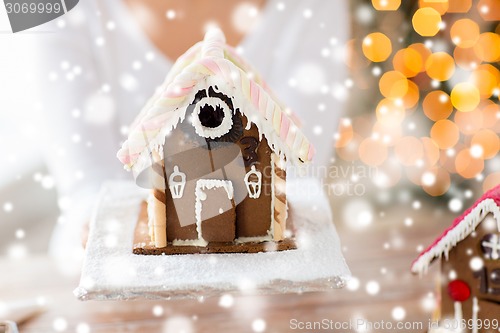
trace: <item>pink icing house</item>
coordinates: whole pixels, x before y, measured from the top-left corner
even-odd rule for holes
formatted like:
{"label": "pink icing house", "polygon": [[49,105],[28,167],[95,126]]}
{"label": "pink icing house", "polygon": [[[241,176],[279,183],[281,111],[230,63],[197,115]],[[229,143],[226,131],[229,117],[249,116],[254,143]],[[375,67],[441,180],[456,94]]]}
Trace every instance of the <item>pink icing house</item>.
{"label": "pink icing house", "polygon": [[500,186],[497,186],[483,195],[474,205],[454,220],[453,224],[430,246],[414,261],[411,268],[412,272],[421,274],[426,273],[429,266],[434,260],[441,258],[441,278],[440,303],[441,323],[445,328],[451,329],[457,323],[461,323],[462,332],[498,332],[500,325],[499,321],[500,315]]}

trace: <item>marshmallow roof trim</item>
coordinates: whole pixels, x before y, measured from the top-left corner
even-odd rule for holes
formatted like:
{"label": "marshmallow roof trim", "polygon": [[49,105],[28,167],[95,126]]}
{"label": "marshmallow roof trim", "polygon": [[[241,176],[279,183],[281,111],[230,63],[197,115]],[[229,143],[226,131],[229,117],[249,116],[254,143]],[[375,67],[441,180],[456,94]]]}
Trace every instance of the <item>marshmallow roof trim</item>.
{"label": "marshmallow roof trim", "polygon": [[185,119],[187,106],[192,102],[197,91],[217,82],[225,93],[232,96],[234,102],[249,121],[257,126],[260,134],[265,136],[274,152],[294,162],[310,162],[314,154],[314,148],[299,129],[297,119],[275,96],[256,71],[237,54],[234,49],[226,45],[223,33],[218,29],[212,29],[206,35],[204,41],[196,44],[177,60],[165,81],[143,108],[131,126],[128,138],[117,155],[126,168],[138,171],[144,167],[152,150],[161,153],[164,138],[169,132]]}

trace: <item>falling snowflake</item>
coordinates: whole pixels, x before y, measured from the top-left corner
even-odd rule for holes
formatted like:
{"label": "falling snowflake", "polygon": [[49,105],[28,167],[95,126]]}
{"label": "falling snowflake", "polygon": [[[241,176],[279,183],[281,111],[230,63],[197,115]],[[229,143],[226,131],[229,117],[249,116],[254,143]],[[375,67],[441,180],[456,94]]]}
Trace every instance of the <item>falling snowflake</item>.
{"label": "falling snowflake", "polygon": [[478,271],[482,269],[484,266],[484,262],[482,258],[478,257],[474,257],[470,260],[469,264],[470,268],[474,271]]}
{"label": "falling snowflake", "polygon": [[76,333],[90,333],[91,331],[89,324],[85,323],[79,323],[76,327]]}
{"label": "falling snowflake", "polygon": [[393,308],[392,312],[391,313],[393,319],[397,321],[402,321],[406,316],[406,312],[404,308],[400,306]]}
{"label": "falling snowflake", "polygon": [[366,292],[370,295],[374,295],[378,294],[380,290],[380,286],[378,282],[374,281],[368,281],[365,287]]}
{"label": "falling snowflake", "polygon": [[264,332],[266,328],[266,323],[263,319],[259,318],[257,319],[255,319],[252,323],[252,330],[255,332]]}
{"label": "falling snowflake", "polygon": [[142,64],[141,62],[136,60],[136,62],[135,60],[132,64],[132,68],[135,70],[140,70],[142,68]]}
{"label": "falling snowflake", "polygon": [[55,318],[52,324],[54,330],[58,332],[62,332],[66,330],[68,326],[67,320],[65,318],[61,317],[56,317],[58,318]]}
{"label": "falling snowflake", "polygon": [[115,22],[113,21],[108,21],[106,24],[106,28],[111,31],[114,30],[115,30],[116,26]]}
{"label": "falling snowflake", "polygon": [[3,210],[7,213],[13,212],[12,211],[14,207],[12,203],[10,202],[5,202],[3,206]]}
{"label": "falling snowflake", "polygon": [[409,217],[405,218],[404,222],[405,226],[409,227],[413,225],[413,219]]}
{"label": "falling snowflake", "polygon": [[234,298],[232,295],[228,294],[225,294],[221,296],[218,305],[224,308],[229,308],[233,306],[234,304]]}
{"label": "falling snowflake", "polygon": [[309,19],[313,16],[313,11],[310,9],[308,8],[304,10],[303,13],[304,18]]}
{"label": "falling snowflake", "polygon": [[243,33],[247,33],[253,30],[253,29],[258,22],[260,18],[260,13],[258,8],[254,5],[246,2],[241,2],[234,10],[232,16],[232,23],[234,27],[238,32]]}
{"label": "falling snowflake", "polygon": [[454,198],[450,200],[448,204],[449,209],[453,212],[458,212],[462,210],[463,204],[461,200],[457,198]]}
{"label": "falling snowflake", "polygon": [[25,231],[22,229],[17,229],[15,233],[15,235],[17,239],[21,239],[25,238]]}
{"label": "falling snowflake", "polygon": [[351,291],[355,291],[359,289],[360,285],[360,281],[359,279],[355,277],[351,277],[347,283],[346,286],[347,289]]}
{"label": "falling snowflake", "polygon": [[154,306],[152,311],[154,316],[159,317],[163,315],[164,313],[164,308],[160,305],[156,305]]}
{"label": "falling snowflake", "polygon": [[166,15],[167,19],[171,20],[175,19],[177,15],[175,10],[169,9],[171,10],[167,10]]}
{"label": "falling snowflake", "polygon": [[105,43],[105,39],[102,37],[97,37],[95,40],[95,44],[98,46],[103,46]]}
{"label": "falling snowflake", "polygon": [[55,187],[55,181],[53,177],[49,175],[46,175],[42,177],[41,182],[42,188],[47,189],[45,190],[49,190]]}

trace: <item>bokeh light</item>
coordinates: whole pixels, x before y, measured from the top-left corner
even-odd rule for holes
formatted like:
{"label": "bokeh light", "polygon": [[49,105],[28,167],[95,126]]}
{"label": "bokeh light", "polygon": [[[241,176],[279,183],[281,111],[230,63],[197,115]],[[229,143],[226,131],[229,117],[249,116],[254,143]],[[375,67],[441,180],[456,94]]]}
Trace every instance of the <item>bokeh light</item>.
{"label": "bokeh light", "polygon": [[436,143],[435,141],[428,137],[422,137],[420,139],[422,143],[424,150],[424,162],[427,167],[431,167],[435,165],[439,160],[440,154],[439,147]]}
{"label": "bokeh light", "polygon": [[423,70],[423,64],[422,56],[417,50],[410,48],[400,49],[394,56],[393,59],[393,65],[395,70],[401,73],[405,76],[409,78],[415,76]]}
{"label": "bokeh light", "polygon": [[418,161],[422,159],[424,155],[424,148],[422,142],[418,139],[411,136],[407,136],[400,139],[396,144],[394,150],[396,156],[402,165],[411,166],[415,165]]}
{"label": "bokeh light", "polygon": [[448,118],[453,111],[453,106],[450,97],[443,91],[438,90],[430,92],[426,96],[422,104],[423,110],[426,116],[431,120],[436,121]]}
{"label": "bokeh light", "polygon": [[[437,167],[435,167],[425,171],[422,176],[421,185],[425,192],[432,196],[439,196],[445,194],[448,190],[451,184],[451,178],[449,173],[445,169]],[[426,179],[433,180],[433,182],[425,182]]]}
{"label": "bokeh light", "polygon": [[456,170],[458,174],[465,178],[473,178],[483,171],[484,163],[483,159],[472,156],[470,149],[464,149],[458,153],[455,160],[455,164]]}
{"label": "bokeh light", "polygon": [[472,6],[472,0],[462,0],[458,1],[448,1],[449,3],[449,7],[447,11],[449,13],[467,13],[470,9]]}
{"label": "bokeh light", "polygon": [[378,62],[385,61],[389,57],[392,52],[392,45],[390,40],[387,36],[379,32],[368,34],[363,40],[362,45],[362,50],[365,57],[374,62]]}
{"label": "bokeh light", "polygon": [[437,121],[432,127],[430,133],[431,137],[441,149],[446,149],[451,148],[458,142],[459,138],[459,130],[457,125],[453,122],[447,119]]}
{"label": "bokeh light", "polygon": [[432,196],[440,196],[463,185],[462,179],[470,179],[474,182],[485,182],[483,188],[490,187],[494,181],[500,182],[500,176],[496,171],[500,162],[500,107],[499,103],[500,87],[500,2],[492,0],[480,0],[476,1],[418,0],[418,6],[401,1],[371,0],[372,8],[381,13],[371,12],[370,22],[365,24],[356,37],[348,43],[352,80],[359,93],[370,92],[377,83],[381,96],[372,104],[374,94],[368,93],[358,101],[374,111],[376,117],[356,114],[348,125],[340,127],[335,137],[338,156],[347,161],[359,160],[370,166],[376,166],[380,173],[372,182],[379,188],[395,186],[403,176]]}
{"label": "bokeh light", "polygon": [[407,82],[408,84],[408,88],[406,93],[402,98],[404,108],[408,110],[414,108],[418,104],[420,97],[420,92],[417,84],[416,84],[412,81],[408,80]]}
{"label": "bokeh light", "polygon": [[430,7],[425,7],[417,10],[413,16],[412,20],[412,24],[415,31],[422,36],[434,36],[439,32],[441,23],[441,16],[439,12],[435,9]]}
{"label": "bokeh light", "polygon": [[428,7],[433,9],[437,11],[440,15],[442,15],[446,13],[449,7],[449,2],[446,0],[419,0],[419,7],[422,8]]}
{"label": "bokeh light", "polygon": [[478,106],[480,99],[480,94],[478,88],[474,84],[467,82],[463,82],[455,85],[451,92],[451,100],[454,107],[460,111],[464,112],[468,112],[474,110]]}
{"label": "bokeh light", "polygon": [[454,116],[454,120],[455,124],[459,127],[461,133],[467,135],[471,135],[475,133],[482,128],[484,122],[482,113],[478,108],[470,112],[456,112]]}
{"label": "bokeh light", "polygon": [[457,46],[454,50],[453,55],[457,66],[465,70],[472,70],[478,67],[481,62],[481,60],[476,54],[473,47],[465,48],[459,47]]}
{"label": "bokeh light", "polygon": [[477,23],[470,19],[458,19],[452,26],[450,32],[450,36],[453,43],[458,46],[462,48],[468,48],[473,46],[479,37],[480,29]]}
{"label": "bokeh light", "polygon": [[426,61],[425,66],[428,75],[433,79],[439,81],[445,81],[449,79],[453,74],[455,70],[455,66],[454,59],[450,55],[445,52],[438,52],[430,55]]}
{"label": "bokeh light", "polygon": [[482,60],[486,62],[495,62],[500,60],[500,36],[495,33],[489,32],[485,32],[480,35],[475,45],[474,46],[474,50],[477,56]]}
{"label": "bokeh light", "polygon": [[487,64],[481,66],[472,72],[469,80],[478,90],[481,98],[489,98],[494,92],[498,87],[500,75],[497,69],[491,65]]}
{"label": "bokeh light", "polygon": [[481,110],[483,118],[483,127],[491,129],[496,133],[500,133],[500,106],[491,101],[487,100]]}
{"label": "bokeh light", "polygon": [[380,79],[379,84],[379,88],[382,95],[387,98],[392,99],[402,98],[406,94],[408,90],[408,81],[406,77],[401,73],[397,71],[389,71],[384,73]]}
{"label": "bokeh light", "polygon": [[400,6],[401,4],[401,0],[372,0],[372,4],[375,9],[381,11],[393,11],[397,10]]}
{"label": "bokeh light", "polygon": [[[430,55],[432,54],[431,50],[424,44],[420,43],[415,43],[408,46],[408,49],[411,49],[417,51],[420,55],[422,60],[422,64],[426,64],[425,63]],[[424,71],[426,67],[422,67],[420,71]]]}
{"label": "bokeh light", "polygon": [[402,104],[390,99],[385,98],[379,102],[376,108],[376,114],[378,121],[387,125],[401,124],[405,117],[405,110]]}
{"label": "bokeh light", "polygon": [[359,147],[359,155],[361,160],[366,164],[372,166],[378,166],[382,164],[386,159],[388,155],[388,150],[386,146],[379,140],[371,138],[365,138],[361,143]]}
{"label": "bokeh light", "polygon": [[484,159],[489,159],[495,157],[498,152],[500,148],[500,141],[498,135],[490,129],[482,129],[473,135],[471,141],[471,149],[475,146],[480,147],[482,152],[480,157]]}

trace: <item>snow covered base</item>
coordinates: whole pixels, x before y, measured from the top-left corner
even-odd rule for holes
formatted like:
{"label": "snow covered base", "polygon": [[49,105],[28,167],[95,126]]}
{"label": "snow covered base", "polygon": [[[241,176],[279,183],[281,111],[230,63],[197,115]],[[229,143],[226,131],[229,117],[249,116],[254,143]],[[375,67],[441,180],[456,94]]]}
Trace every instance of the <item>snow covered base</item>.
{"label": "snow covered base", "polygon": [[350,274],[341,252],[339,239],[332,221],[327,198],[321,193],[318,182],[310,180],[288,181],[287,188],[288,196],[292,210],[290,217],[297,229],[297,250],[249,254],[207,254],[160,256],[141,256],[132,254],[133,237],[141,202],[148,193],[138,188],[133,182],[111,182],[104,184],[98,206],[91,224],[80,284],[73,293],[81,300],[97,300],[142,298],[165,299],[189,297],[213,296],[228,292],[257,293],[282,293],[316,291],[324,291],[343,287]]}

